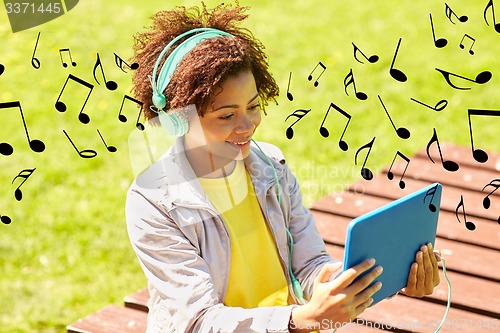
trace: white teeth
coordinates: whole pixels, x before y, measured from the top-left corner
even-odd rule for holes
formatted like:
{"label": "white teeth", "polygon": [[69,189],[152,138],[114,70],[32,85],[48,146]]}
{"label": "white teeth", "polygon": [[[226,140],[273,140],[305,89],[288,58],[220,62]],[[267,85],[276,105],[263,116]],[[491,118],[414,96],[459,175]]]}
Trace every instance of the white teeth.
{"label": "white teeth", "polygon": [[244,145],[249,142],[247,141],[243,142],[239,143],[241,142],[234,142],[235,144],[240,145]]}

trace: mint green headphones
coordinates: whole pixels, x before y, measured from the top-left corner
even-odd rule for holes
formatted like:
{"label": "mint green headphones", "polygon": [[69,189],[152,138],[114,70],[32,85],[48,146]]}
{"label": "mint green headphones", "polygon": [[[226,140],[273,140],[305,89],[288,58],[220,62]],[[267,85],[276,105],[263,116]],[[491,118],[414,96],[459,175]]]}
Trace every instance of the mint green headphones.
{"label": "mint green headphones", "polygon": [[[166,99],[163,93],[167,87],[178,65],[187,53],[195,47],[202,41],[206,39],[221,37],[231,37],[232,35],[226,32],[217,29],[209,28],[196,28],[183,33],[172,40],[163,50],[156,61],[152,75],[150,78],[153,90],[152,101],[156,110],[151,106],[151,110],[159,115],[159,119],[162,126],[169,134],[177,136],[182,136],[187,133],[189,128],[187,119],[181,116],[176,112],[169,114],[163,110],[166,105]],[[177,42],[181,39],[189,35],[193,35],[177,46],[167,58],[158,75],[156,75],[162,59],[168,50]]]}

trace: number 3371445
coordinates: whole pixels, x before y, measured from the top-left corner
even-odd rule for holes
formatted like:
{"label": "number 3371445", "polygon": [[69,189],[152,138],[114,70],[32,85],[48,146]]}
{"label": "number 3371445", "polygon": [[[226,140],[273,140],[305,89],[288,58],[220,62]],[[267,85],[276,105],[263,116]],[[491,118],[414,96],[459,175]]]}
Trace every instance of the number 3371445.
{"label": "number 3371445", "polygon": [[5,4],[6,10],[8,14],[25,14],[48,13],[52,13],[57,14],[61,12],[60,2],[52,3],[51,2],[45,3],[37,4],[29,2],[6,2]]}

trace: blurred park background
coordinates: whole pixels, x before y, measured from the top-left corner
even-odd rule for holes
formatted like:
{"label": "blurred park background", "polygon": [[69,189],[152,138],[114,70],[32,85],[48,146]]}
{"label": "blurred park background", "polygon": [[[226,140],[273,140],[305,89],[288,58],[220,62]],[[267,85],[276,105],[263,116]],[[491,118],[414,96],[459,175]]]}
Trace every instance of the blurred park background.
{"label": "blurred park background", "polygon": [[[66,325],[110,303],[121,304],[123,296],[147,285],[128,240],[124,218],[124,207],[126,191],[134,176],[129,150],[129,139],[140,132],[134,127],[138,109],[131,103],[123,109],[129,121],[125,123],[118,121],[118,113],[125,94],[130,95],[131,69],[124,72],[115,65],[115,53],[126,61],[132,54],[132,35],[150,24],[149,17],[157,11],[180,5],[199,5],[198,1],[173,1],[94,0],[79,2],[75,8],[51,22],[13,34],[6,13],[0,9],[0,63],[6,68],[0,76],[0,103],[20,101],[31,139],[43,140],[46,148],[42,153],[33,152],[28,146],[20,113],[14,108],[0,109],[0,142],[7,142],[15,148],[11,156],[0,155],[0,215],[10,217],[11,224],[0,223],[0,332],[64,332]],[[470,147],[468,108],[500,110],[500,57],[500,34],[494,30],[491,7],[487,10],[488,1],[468,1],[448,0],[446,5],[458,15],[454,17],[442,1],[347,0],[329,1],[240,1],[251,7],[246,25],[266,46],[272,71],[281,89],[278,105],[270,104],[256,140],[268,141],[280,147],[300,181],[306,205],[361,178],[360,170],[368,150],[360,151],[356,166],[353,160],[358,149],[376,137],[366,165],[376,174],[390,164],[397,150],[409,157],[427,145],[435,129],[440,142],[449,142]],[[500,117],[473,117],[474,145],[486,151],[500,151],[499,137]],[[88,93],[84,87],[69,83],[63,97],[69,111],[60,114],[54,106],[69,73],[95,86],[84,109],[92,121],[85,125],[78,121],[77,115]],[[331,102],[350,115],[351,120],[344,137],[349,149],[342,151],[337,143],[348,119],[332,109],[324,124],[331,135],[325,139],[319,129]],[[493,74],[488,83],[480,84],[453,76],[449,79],[457,86],[471,89],[459,90],[451,87],[436,68],[472,79],[485,70]],[[92,76],[98,53],[107,79],[119,84],[115,91],[106,90],[99,68],[96,75],[100,85]],[[13,193],[24,178],[14,179],[23,169],[35,169],[22,187],[23,200],[17,201]],[[412,135],[407,139],[398,138],[377,96],[382,99],[396,127],[405,127]],[[295,125],[293,139],[285,137],[286,128],[299,118],[287,116],[300,109],[311,111]],[[351,69],[358,91],[367,94],[367,100],[357,100],[351,83],[345,92],[344,79]],[[401,44],[393,65],[407,76],[407,82],[398,82],[389,73],[399,39]],[[69,48],[76,66],[62,67],[59,49]],[[64,130],[80,150],[91,149],[98,153],[94,158],[81,158],[62,131]],[[354,57],[353,42],[367,57],[378,55],[379,61],[370,63],[358,53],[359,63]],[[436,39],[447,38],[447,46],[435,48],[430,22],[432,13]],[[448,101],[446,107],[438,112],[415,102],[412,98],[433,107],[442,100]],[[40,32],[35,57],[41,62],[38,70],[30,62]],[[97,129],[108,144],[118,148],[115,153],[106,151]],[[327,68],[313,86],[322,69],[319,62]],[[219,3],[211,0],[205,2],[210,8]],[[161,142],[155,141],[160,150],[168,148]],[[458,18],[466,15],[468,19],[462,23]],[[287,87],[294,101],[287,98]]]}

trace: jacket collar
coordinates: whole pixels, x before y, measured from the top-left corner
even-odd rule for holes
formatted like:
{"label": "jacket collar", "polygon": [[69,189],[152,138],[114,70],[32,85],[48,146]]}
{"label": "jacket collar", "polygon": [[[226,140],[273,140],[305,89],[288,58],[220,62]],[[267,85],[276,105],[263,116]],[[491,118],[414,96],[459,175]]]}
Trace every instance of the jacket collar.
{"label": "jacket collar", "polygon": [[[193,207],[211,206],[210,201],[203,190],[185,154],[184,141],[183,137],[179,137],[172,147],[155,165],[161,168],[161,174],[165,175],[162,180],[166,186],[165,198],[164,202],[169,210],[175,205],[179,205]],[[283,171],[283,166],[275,159],[268,159],[253,142],[249,155],[244,161],[246,168],[250,175],[256,193],[264,193],[267,188],[272,184],[276,182],[276,175],[278,178]],[[274,164],[271,167],[270,163]]]}

